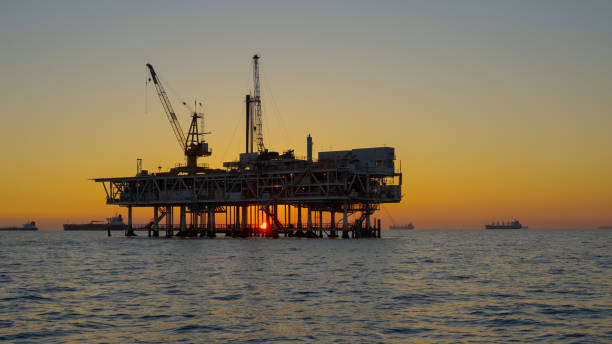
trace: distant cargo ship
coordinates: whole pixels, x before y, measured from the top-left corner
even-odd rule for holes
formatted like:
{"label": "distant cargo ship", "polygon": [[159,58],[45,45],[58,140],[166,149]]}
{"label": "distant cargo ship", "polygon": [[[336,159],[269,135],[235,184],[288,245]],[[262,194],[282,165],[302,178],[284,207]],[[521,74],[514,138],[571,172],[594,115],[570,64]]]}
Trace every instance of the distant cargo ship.
{"label": "distant cargo ship", "polygon": [[0,231],[34,231],[38,230],[34,221],[32,221],[32,222],[24,224],[22,227],[2,227],[1,226]]}
{"label": "distant cargo ship", "polygon": [[65,231],[76,230],[87,231],[94,230],[92,231],[100,230],[98,231],[115,230],[126,230],[128,225],[123,222],[122,214],[116,215],[118,216],[107,218],[106,224],[102,221],[91,221],[90,223],[82,224],[64,224],[63,226]]}
{"label": "distant cargo ship", "polygon": [[411,223],[407,223],[409,224],[394,225],[390,225],[389,228],[390,229],[399,229],[412,230],[415,228],[413,224]]}
{"label": "distant cargo ship", "polygon": [[612,226],[602,226],[600,227],[598,228],[600,229],[612,229]]}
{"label": "distant cargo ship", "polygon": [[488,224],[484,227],[487,229],[516,229],[527,228],[526,226],[522,226],[522,224],[517,220],[515,220],[511,222],[496,222],[489,224]]}

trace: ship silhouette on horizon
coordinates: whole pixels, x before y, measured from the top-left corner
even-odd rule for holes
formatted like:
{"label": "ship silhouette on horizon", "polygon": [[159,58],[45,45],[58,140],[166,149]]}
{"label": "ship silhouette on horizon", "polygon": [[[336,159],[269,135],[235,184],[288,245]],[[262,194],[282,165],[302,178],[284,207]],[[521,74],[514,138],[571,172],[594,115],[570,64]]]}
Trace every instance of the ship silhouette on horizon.
{"label": "ship silhouette on horizon", "polygon": [[527,228],[527,226],[523,226],[517,219],[514,220],[510,222],[492,222],[489,224],[485,224],[485,229],[518,229]]}

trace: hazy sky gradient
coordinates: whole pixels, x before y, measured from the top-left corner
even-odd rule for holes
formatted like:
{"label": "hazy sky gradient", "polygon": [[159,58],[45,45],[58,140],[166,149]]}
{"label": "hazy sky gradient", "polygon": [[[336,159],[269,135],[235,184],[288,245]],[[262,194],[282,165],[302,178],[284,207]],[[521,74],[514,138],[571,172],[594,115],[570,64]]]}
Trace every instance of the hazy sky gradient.
{"label": "hazy sky gradient", "polygon": [[[2,168],[0,172],[0,226],[37,220],[43,229],[58,229],[67,219],[73,222],[104,218],[120,210],[105,205],[103,188],[87,178],[134,175],[137,157],[143,157],[145,169],[168,168],[184,160],[153,88],[145,89],[145,62],[153,63],[163,80],[185,100],[202,99],[206,105],[212,167],[237,157],[243,146],[243,98],[251,88],[251,54],[261,53],[265,144],[276,151],[295,147],[297,155],[305,155],[305,136],[312,133],[316,151],[387,145],[395,147],[404,173],[404,199],[400,205],[385,206],[396,222],[413,221],[418,228],[481,228],[486,221],[516,218],[533,228],[574,228],[612,225],[612,1],[402,1],[214,2],[161,2],[5,1],[0,4],[0,136]],[[187,113],[170,91],[185,130],[188,123]],[[143,222],[152,215],[138,208],[136,218]],[[385,211],[380,212],[383,221],[391,222]]]}

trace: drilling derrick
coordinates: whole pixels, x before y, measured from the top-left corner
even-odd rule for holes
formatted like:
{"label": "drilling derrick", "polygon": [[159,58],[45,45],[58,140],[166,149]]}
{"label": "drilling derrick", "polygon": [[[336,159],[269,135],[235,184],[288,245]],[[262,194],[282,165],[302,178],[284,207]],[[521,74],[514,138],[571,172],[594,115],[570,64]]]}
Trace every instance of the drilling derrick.
{"label": "drilling derrick", "polygon": [[259,72],[259,65],[258,61],[260,57],[257,54],[253,56],[253,71],[254,93],[253,97],[251,99],[252,105],[252,109],[254,114],[255,120],[255,125],[254,129],[256,133],[257,145],[258,152],[261,153],[265,151],[265,147],[263,141],[262,120],[261,99],[260,93]]}

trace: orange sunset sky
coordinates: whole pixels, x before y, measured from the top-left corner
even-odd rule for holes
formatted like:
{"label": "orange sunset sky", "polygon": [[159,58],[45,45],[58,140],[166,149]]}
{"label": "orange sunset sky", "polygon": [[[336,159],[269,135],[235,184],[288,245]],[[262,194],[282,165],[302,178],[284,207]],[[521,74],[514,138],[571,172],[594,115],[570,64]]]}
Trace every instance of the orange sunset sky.
{"label": "orange sunset sky", "polygon": [[[295,149],[298,156],[306,155],[306,134],[312,134],[316,151],[379,146],[394,146],[404,174],[402,203],[384,206],[397,223],[412,221],[418,228],[482,228],[487,221],[517,218],[531,228],[590,228],[612,224],[612,2],[606,1],[386,1],[228,2],[155,1],[105,2],[55,1],[5,1],[0,4],[0,147],[0,226],[36,221],[41,229],[60,229],[62,223],[100,220],[126,210],[105,205],[104,190],[89,178],[135,175],[137,158],[142,158],[145,170],[168,169],[184,159],[153,88],[145,86],[147,61],[154,65],[162,78],[184,100],[197,98],[205,103],[207,138],[214,155],[201,161],[216,167],[237,157],[243,147],[243,99],[252,87],[251,54],[261,54],[264,140],[271,150]],[[184,129],[188,127],[188,115],[173,92],[169,92]],[[151,219],[151,210],[135,209],[136,223]],[[385,211],[379,212],[385,228],[392,220]]]}

